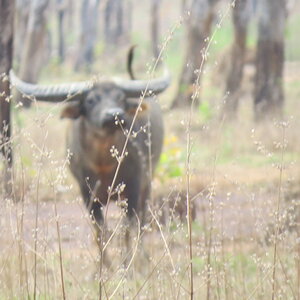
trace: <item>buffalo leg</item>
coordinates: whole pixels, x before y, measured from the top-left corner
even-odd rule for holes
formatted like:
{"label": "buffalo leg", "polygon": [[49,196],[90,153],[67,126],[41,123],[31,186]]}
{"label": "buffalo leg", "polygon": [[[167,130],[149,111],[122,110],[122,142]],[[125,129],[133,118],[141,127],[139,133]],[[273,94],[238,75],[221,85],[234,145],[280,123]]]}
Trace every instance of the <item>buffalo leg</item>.
{"label": "buffalo leg", "polygon": [[139,179],[132,176],[131,180],[127,180],[125,189],[125,193],[127,200],[127,216],[131,221],[136,214],[138,214],[138,209],[140,189],[140,181]]}
{"label": "buffalo leg", "polygon": [[124,182],[126,187],[125,188],[124,195],[127,199],[127,217],[124,224],[125,233],[124,240],[126,250],[125,254],[124,265],[127,266],[129,262],[132,255],[133,255],[132,250],[134,248],[133,243],[133,232],[134,228],[141,229],[136,227],[136,219],[135,217],[138,212],[138,208],[140,192],[140,183],[139,176],[128,176],[128,173],[126,182]]}
{"label": "buffalo leg", "polygon": [[106,267],[109,268],[111,264],[111,262],[106,252],[103,248],[106,240],[105,236],[106,230],[103,217],[102,210],[102,205],[95,195],[99,184],[96,182],[92,184],[91,182],[87,182],[85,185],[81,185],[81,191],[83,199],[93,221],[95,221],[96,241],[99,251],[100,258],[100,262],[103,262]]}
{"label": "buffalo leg", "polygon": [[96,190],[98,187],[99,183],[97,182],[87,182],[83,185],[81,185],[81,191],[83,199],[92,219],[95,221],[97,226],[99,227],[103,225],[102,204],[101,204],[99,199],[96,198]]}
{"label": "buffalo leg", "polygon": [[146,222],[146,208],[149,200],[150,190],[149,186],[147,186],[142,192],[142,194],[139,205],[139,216],[141,220],[141,228]]}

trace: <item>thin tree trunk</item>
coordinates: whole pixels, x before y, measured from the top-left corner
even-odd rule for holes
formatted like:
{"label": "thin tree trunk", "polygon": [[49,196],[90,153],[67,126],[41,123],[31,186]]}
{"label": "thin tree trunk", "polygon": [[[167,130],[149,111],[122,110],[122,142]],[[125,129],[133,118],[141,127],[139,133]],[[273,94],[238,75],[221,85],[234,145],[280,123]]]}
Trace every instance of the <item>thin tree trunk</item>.
{"label": "thin tree trunk", "polygon": [[[41,70],[43,61],[45,57],[45,48],[47,36],[46,27],[46,9],[48,5],[49,0],[35,0],[31,2],[30,12],[27,29],[25,41],[24,48],[22,55],[19,74],[19,77],[27,82],[36,83]],[[17,98],[25,107],[29,107],[31,103],[31,100],[24,98],[19,94]]]}
{"label": "thin tree trunk", "polygon": [[129,34],[131,27],[131,12],[132,6],[131,1],[119,0],[108,0],[105,8],[104,27],[104,31],[105,41],[110,51],[113,48],[110,46],[120,46],[126,42],[129,38]]}
{"label": "thin tree trunk", "polygon": [[111,25],[112,13],[114,1],[107,1],[104,12],[104,33],[105,43],[107,44],[111,44],[111,37],[112,39],[111,32]]}
{"label": "thin tree trunk", "polygon": [[227,76],[226,87],[225,91],[228,95],[226,102],[224,106],[224,114],[229,115],[232,117],[235,116],[238,108],[240,86],[242,81],[244,64],[246,47],[247,34],[247,30],[249,22],[251,11],[250,5],[249,5],[251,1],[247,0],[238,0],[233,9],[232,14],[234,29],[234,39],[231,52],[230,65],[230,70]]}
{"label": "thin tree trunk", "polygon": [[58,28],[58,54],[60,63],[62,63],[64,61],[65,57],[65,29],[64,31],[65,25],[64,26],[65,21],[66,9],[66,4],[65,0],[57,0],[57,6]]}
{"label": "thin tree trunk", "polygon": [[83,68],[90,72],[94,57],[94,47],[96,42],[97,32],[98,14],[98,10],[99,0],[83,0],[82,4],[81,13],[81,34],[80,41],[78,58],[75,65],[75,70],[80,70],[78,69]]}
{"label": "thin tree trunk", "polygon": [[159,37],[160,19],[159,14],[161,2],[161,0],[152,0],[151,3],[151,36],[152,48],[152,52],[154,59],[157,59],[159,55]]}
{"label": "thin tree trunk", "polygon": [[10,140],[11,133],[10,110],[10,90],[8,77],[9,71],[12,67],[13,53],[13,33],[14,11],[14,0],[0,0],[0,147],[4,160],[4,174],[3,187],[7,195],[10,195],[12,190],[12,150]]}
{"label": "thin tree trunk", "polygon": [[19,68],[21,59],[23,50],[24,50],[24,44],[26,36],[26,29],[27,29],[30,10],[30,0],[16,0],[15,5],[15,17],[14,50],[14,65],[18,70]]}
{"label": "thin tree trunk", "polygon": [[257,54],[256,61],[255,92],[254,100],[255,118],[258,120],[262,119],[269,115],[281,116],[284,102],[283,79],[284,55],[284,33],[286,18],[286,5],[285,0],[261,0],[258,4],[259,19],[258,32]]}
{"label": "thin tree trunk", "polygon": [[[199,70],[205,59],[204,56],[205,48],[207,45],[207,39],[210,35],[211,27],[214,16],[215,5],[219,0],[193,0],[189,10],[190,14],[186,24],[187,36],[187,45],[186,54],[180,78],[177,94],[171,106],[172,108],[189,106],[192,101],[192,97],[194,93],[196,80],[201,78],[201,72],[199,75]],[[199,100],[195,98],[195,104],[198,104]]]}
{"label": "thin tree trunk", "polygon": [[66,22],[67,24],[67,28],[69,29],[73,28],[74,24],[74,13],[75,9],[74,5],[75,7],[73,0],[67,0],[67,18]]}
{"label": "thin tree trunk", "polygon": [[124,23],[124,38],[125,42],[130,42],[131,35],[132,29],[132,23],[133,7],[132,0],[128,0],[126,1],[125,2],[125,15],[126,17]]}
{"label": "thin tree trunk", "polygon": [[122,1],[120,0],[117,1],[116,14],[116,34],[117,40],[120,40],[121,36],[122,37],[124,30],[124,19],[123,8]]}

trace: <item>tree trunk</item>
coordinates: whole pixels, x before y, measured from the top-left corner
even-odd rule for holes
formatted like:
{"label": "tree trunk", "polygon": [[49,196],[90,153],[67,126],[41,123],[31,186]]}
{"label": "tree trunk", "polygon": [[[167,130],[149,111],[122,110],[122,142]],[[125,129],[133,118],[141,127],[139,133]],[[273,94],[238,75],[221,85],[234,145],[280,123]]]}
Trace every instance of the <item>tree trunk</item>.
{"label": "tree trunk", "polygon": [[27,29],[30,10],[30,0],[16,0],[15,5],[15,17],[14,50],[14,67],[19,68],[23,50],[24,50],[24,45],[26,34],[26,29]]}
{"label": "tree trunk", "polygon": [[12,67],[13,53],[13,31],[14,9],[14,0],[0,0],[0,148],[4,158],[4,174],[3,187],[7,195],[10,195],[12,190],[12,150],[10,140],[11,133],[10,110],[10,90],[8,77],[9,71]]}
{"label": "tree trunk", "polygon": [[[199,75],[200,67],[204,65],[205,57],[205,49],[207,45],[207,39],[210,35],[211,27],[214,16],[215,5],[219,0],[193,0],[188,10],[190,14],[186,23],[187,37],[186,45],[187,44],[186,54],[180,78],[177,94],[171,106],[172,108],[189,106],[192,102],[192,97],[196,97],[194,103],[197,105],[199,101],[195,91],[198,90],[201,76],[201,72]],[[197,80],[197,87],[195,86]]]}
{"label": "tree trunk", "polygon": [[125,42],[129,43],[131,38],[132,27],[132,23],[133,7],[132,0],[128,0],[126,1],[125,2],[125,16],[126,16],[124,24],[124,38]]}
{"label": "tree trunk", "polygon": [[96,42],[97,34],[98,14],[98,10],[99,0],[82,0],[81,17],[81,32],[79,50],[78,58],[75,65],[75,70],[77,71],[83,68],[90,73],[91,68],[94,58],[94,47]]}
{"label": "tree trunk", "polygon": [[65,20],[66,4],[67,4],[65,0],[57,0],[57,8],[58,28],[58,55],[60,63],[61,63],[64,61],[65,57],[65,26],[64,24]]}
{"label": "tree trunk", "polygon": [[285,0],[261,0],[258,4],[258,9],[259,15],[257,52],[256,63],[255,90],[254,102],[255,114],[256,119],[258,120],[262,119],[268,115],[281,116],[284,102],[283,82],[284,52],[284,33],[286,17],[286,13]]}
{"label": "tree trunk", "polygon": [[[45,56],[45,49],[47,36],[46,27],[46,9],[48,5],[49,0],[35,0],[31,2],[29,18],[26,33],[26,37],[24,41],[24,49],[22,53],[19,75],[20,78],[28,82],[32,83],[36,83],[40,72],[42,67]],[[22,95],[18,94],[17,99],[19,101],[26,107],[30,107],[32,100],[25,98],[23,98]]]}
{"label": "tree trunk", "polygon": [[129,38],[129,34],[131,26],[131,1],[119,0],[111,0],[107,2],[105,9],[104,26],[104,31],[105,41],[107,45],[109,50],[111,50],[112,46],[120,46],[126,42]]}
{"label": "tree trunk", "polygon": [[160,19],[159,14],[161,2],[160,0],[152,0],[151,3],[151,35],[152,49],[152,53],[155,60],[158,58],[160,49],[159,48],[159,37]]}
{"label": "tree trunk", "polygon": [[67,0],[67,18],[66,22],[67,24],[67,28],[69,29],[73,28],[74,24],[74,19],[75,9],[74,5],[75,7],[73,0]]}
{"label": "tree trunk", "polygon": [[231,52],[230,67],[229,72],[227,76],[226,87],[225,91],[228,96],[225,103],[224,108],[224,114],[234,117],[237,111],[239,99],[240,93],[239,95],[241,80],[242,82],[244,63],[246,46],[247,34],[247,30],[249,22],[251,11],[250,2],[252,1],[246,0],[238,0],[233,9],[232,14],[234,29],[234,39]]}

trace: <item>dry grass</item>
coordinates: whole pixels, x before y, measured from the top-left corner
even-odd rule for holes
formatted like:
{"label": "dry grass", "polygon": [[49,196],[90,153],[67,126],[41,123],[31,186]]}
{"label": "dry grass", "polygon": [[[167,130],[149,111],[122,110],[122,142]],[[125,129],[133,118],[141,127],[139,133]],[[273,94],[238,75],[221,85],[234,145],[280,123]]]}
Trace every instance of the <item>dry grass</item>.
{"label": "dry grass", "polygon": [[[12,197],[6,198],[0,194],[0,229],[0,299],[99,299],[99,281],[102,289],[102,299],[189,299],[192,287],[195,299],[271,299],[300,299],[299,203],[300,199],[299,137],[300,104],[299,63],[286,63],[286,122],[271,120],[263,124],[256,124],[252,122],[251,83],[246,83],[238,119],[230,123],[220,121],[218,114],[223,100],[222,91],[206,75],[202,88],[204,101],[209,101],[209,110],[195,110],[192,115],[185,111],[165,112],[166,136],[164,152],[153,186],[154,201],[149,204],[149,225],[140,232],[137,228],[132,230],[133,236],[128,266],[124,266],[124,258],[127,254],[124,239],[123,213],[118,205],[111,203],[108,212],[108,235],[105,251],[110,261],[111,266],[103,266],[102,277],[99,278],[99,254],[94,239],[93,227],[79,196],[78,188],[68,171],[68,158],[63,147],[67,122],[59,120],[60,105],[34,104],[31,110],[14,109],[13,139],[14,151],[14,189]],[[187,197],[192,206],[190,216],[194,217],[189,229],[187,219]],[[173,89],[162,96],[162,103],[168,102],[172,95]],[[186,173],[187,156],[190,150],[188,177]]]}
{"label": "dry grass", "polygon": [[[297,298],[299,274],[298,220],[299,184],[299,142],[295,138],[298,126],[298,120],[295,115],[286,128],[285,140],[289,143],[284,147],[282,162],[279,157],[282,146],[277,144],[282,136],[282,126],[273,122],[258,126],[249,119],[219,126],[216,118],[203,124],[195,122],[191,132],[193,143],[191,161],[190,197],[195,207],[192,236],[194,288],[195,299],[206,298],[209,279],[210,297],[218,299],[269,299],[272,294],[274,240],[273,233],[278,228],[276,239],[277,250],[274,292],[277,298],[289,299]],[[65,122],[57,119],[59,108],[39,104],[29,111],[19,111],[16,118],[23,126],[14,125],[15,164],[13,200],[1,201],[1,232],[0,281],[1,299],[33,298],[35,281],[37,299],[61,299],[63,295],[60,265],[59,242],[61,246],[62,269],[64,276],[64,288],[67,299],[94,299],[98,297],[98,253],[94,240],[92,226],[79,196],[78,188],[68,172],[64,147]],[[126,250],[122,236],[124,232],[120,222],[122,215],[120,208],[113,204],[109,210],[108,233],[116,232],[105,249],[112,262],[110,269],[103,267],[103,298],[122,299],[189,299],[189,265],[185,202],[175,205],[186,192],[184,167],[185,153],[185,135],[179,120],[185,118],[186,112],[171,112],[166,114],[167,134],[165,149],[166,154],[175,153],[180,173],[172,179],[169,167],[174,161],[161,162],[154,184],[155,205],[151,207],[153,224],[143,233],[129,270],[124,269],[123,261]],[[276,206],[279,186],[281,191],[279,210]],[[59,224],[60,238],[55,227]],[[37,200],[39,204],[38,216],[36,210]],[[35,220],[37,215],[37,232],[35,230]],[[282,166],[282,178],[280,184],[280,170]],[[54,211],[57,202],[57,215]]]}

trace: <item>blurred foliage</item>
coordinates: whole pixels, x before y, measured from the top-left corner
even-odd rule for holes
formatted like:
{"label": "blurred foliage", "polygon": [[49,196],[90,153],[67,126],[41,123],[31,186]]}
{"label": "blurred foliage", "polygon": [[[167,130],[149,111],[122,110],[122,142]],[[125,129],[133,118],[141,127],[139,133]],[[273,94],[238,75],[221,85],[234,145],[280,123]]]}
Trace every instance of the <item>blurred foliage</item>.
{"label": "blurred foliage", "polygon": [[204,123],[210,121],[213,115],[213,110],[210,104],[207,100],[203,100],[200,104],[198,110],[199,111],[199,115],[200,121]]}
{"label": "blurred foliage", "polygon": [[158,167],[158,172],[159,176],[162,176],[162,180],[167,180],[168,178],[181,177],[184,173],[184,165],[185,157],[180,144],[178,137],[174,135],[170,135],[165,137],[163,154],[161,154],[160,161]]}
{"label": "blurred foliage", "polygon": [[291,61],[296,61],[300,60],[300,50],[299,39],[294,37],[299,36],[300,19],[300,15],[296,13],[290,15],[287,20],[286,33],[285,32],[286,40],[286,51],[285,56],[286,54],[286,60]]}

